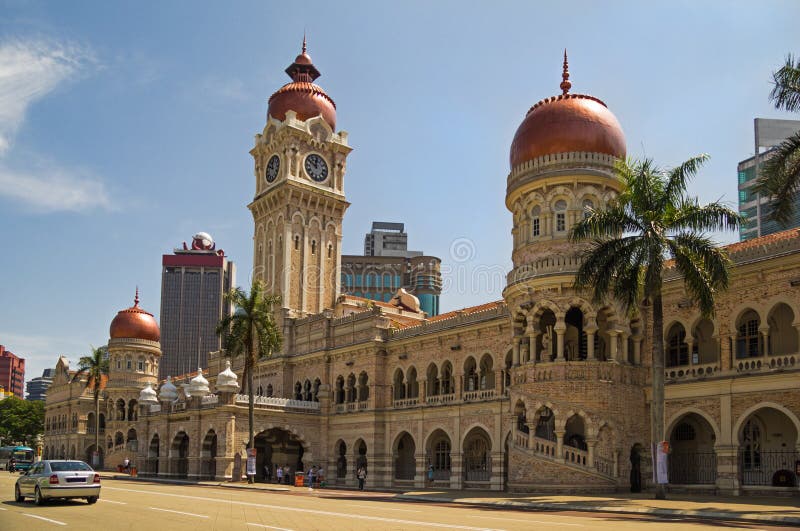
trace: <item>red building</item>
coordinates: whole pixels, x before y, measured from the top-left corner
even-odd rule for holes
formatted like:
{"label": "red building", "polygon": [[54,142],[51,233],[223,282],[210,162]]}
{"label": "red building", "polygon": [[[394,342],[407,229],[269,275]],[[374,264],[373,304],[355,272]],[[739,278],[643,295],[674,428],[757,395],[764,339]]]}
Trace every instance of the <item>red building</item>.
{"label": "red building", "polygon": [[0,345],[0,386],[12,393],[20,399],[24,399],[25,360],[16,356],[2,345]]}

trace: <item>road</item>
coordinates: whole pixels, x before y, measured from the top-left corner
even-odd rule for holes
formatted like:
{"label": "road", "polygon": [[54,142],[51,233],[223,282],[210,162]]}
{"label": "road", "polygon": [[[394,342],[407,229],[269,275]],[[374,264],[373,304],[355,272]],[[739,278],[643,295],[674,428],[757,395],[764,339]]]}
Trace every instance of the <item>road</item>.
{"label": "road", "polygon": [[17,503],[13,500],[13,487],[17,476],[0,471],[0,530],[74,529],[143,530],[203,530],[207,529],[301,531],[324,530],[410,530],[427,529],[472,531],[489,530],[527,531],[538,529],[573,531],[601,529],[708,529],[723,526],[729,529],[766,529],[767,526],[725,522],[700,521],[689,519],[668,520],[648,516],[577,512],[543,512],[467,507],[449,504],[391,501],[390,495],[379,493],[325,490],[284,492],[257,491],[231,488],[110,480],[103,481],[100,500],[94,505],[88,505],[84,500],[58,501],[39,507],[28,501]]}

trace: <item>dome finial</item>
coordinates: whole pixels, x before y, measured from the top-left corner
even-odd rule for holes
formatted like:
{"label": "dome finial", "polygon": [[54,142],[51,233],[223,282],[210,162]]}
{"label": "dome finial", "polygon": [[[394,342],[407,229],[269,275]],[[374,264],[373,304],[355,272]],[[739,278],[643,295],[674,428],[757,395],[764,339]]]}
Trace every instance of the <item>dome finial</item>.
{"label": "dome finial", "polygon": [[137,307],[139,303],[140,299],[139,300],[139,295],[138,284],[136,287],[134,303],[134,307]]}
{"label": "dome finial", "polygon": [[302,53],[305,54],[307,50],[306,37],[306,33],[304,29],[304,34],[302,46]]}
{"label": "dome finial", "polygon": [[562,90],[562,94],[565,95],[568,93],[572,85],[569,79],[568,61],[567,56],[567,52],[566,47],[564,51],[564,56],[562,76],[562,81],[560,87]]}

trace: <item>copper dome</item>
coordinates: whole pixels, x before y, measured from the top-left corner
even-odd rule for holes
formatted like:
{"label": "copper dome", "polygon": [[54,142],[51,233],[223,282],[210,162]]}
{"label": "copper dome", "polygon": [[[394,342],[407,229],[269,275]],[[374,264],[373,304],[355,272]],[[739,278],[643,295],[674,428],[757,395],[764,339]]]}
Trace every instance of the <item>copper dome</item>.
{"label": "copper dome", "polygon": [[563,79],[561,86],[563,94],[542,100],[531,108],[517,130],[511,146],[510,163],[512,168],[522,163],[544,155],[571,152],[586,152],[603,153],[624,159],[626,153],[626,146],[624,134],[618,120],[601,100],[592,96],[567,93],[571,87],[565,52]]}
{"label": "copper dome", "polygon": [[111,339],[140,339],[158,342],[160,339],[160,329],[158,324],[152,315],[139,307],[138,289],[132,307],[119,311],[113,320],[110,326],[110,335]]}
{"label": "copper dome", "polygon": [[296,57],[295,62],[286,69],[286,73],[292,78],[292,82],[283,86],[269,98],[267,115],[281,121],[285,120],[286,112],[291,110],[296,112],[298,118],[304,121],[320,115],[331,128],[335,130],[336,118],[336,107],[334,102],[321,87],[312,82],[321,75],[306,52],[306,42],[304,37],[302,53]]}

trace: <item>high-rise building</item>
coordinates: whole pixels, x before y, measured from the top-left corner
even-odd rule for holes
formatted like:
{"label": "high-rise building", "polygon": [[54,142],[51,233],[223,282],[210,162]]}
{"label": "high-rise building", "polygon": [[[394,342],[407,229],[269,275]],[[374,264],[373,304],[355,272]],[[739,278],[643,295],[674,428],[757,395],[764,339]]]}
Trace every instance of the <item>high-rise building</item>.
{"label": "high-rise building", "polygon": [[346,294],[378,301],[388,302],[394,296],[398,289],[402,288],[416,296],[420,302],[420,308],[430,316],[438,315],[442,283],[440,266],[442,260],[433,256],[426,256],[420,251],[408,251],[408,235],[404,230],[404,223],[373,222],[371,230],[365,237],[364,256],[350,255],[342,255],[342,291]]}
{"label": "high-rise building", "polygon": [[2,345],[0,345],[0,385],[8,392],[12,393],[19,398],[23,399],[25,368],[25,360],[15,355],[9,351]]}
{"label": "high-rise building", "polygon": [[738,173],[739,212],[747,218],[740,228],[740,240],[743,241],[761,236],[765,236],[785,229],[800,227],[800,201],[797,202],[793,217],[786,227],[770,219],[771,209],[768,198],[762,197],[753,190],[762,166],[771,156],[775,147],[788,137],[800,131],[800,121],[756,118],[754,121],[755,155],[738,163],[737,169]]}
{"label": "high-rise building", "polygon": [[182,249],[175,249],[174,254],[162,255],[161,336],[162,356],[159,368],[159,377],[176,376],[194,371],[199,367],[207,367],[207,352],[220,350],[221,342],[216,333],[216,326],[222,318],[230,313],[230,305],[224,302],[224,294],[235,286],[235,264],[226,258],[222,249],[218,250],[211,236],[202,232],[195,235],[190,246],[184,243]]}
{"label": "high-rise building", "polygon": [[26,385],[27,400],[40,400],[44,401],[46,397],[46,392],[52,382],[55,375],[55,368],[49,368],[43,370],[42,376],[34,378],[28,381]]}

